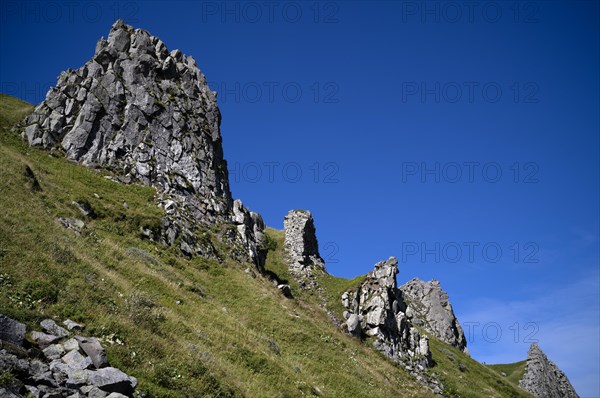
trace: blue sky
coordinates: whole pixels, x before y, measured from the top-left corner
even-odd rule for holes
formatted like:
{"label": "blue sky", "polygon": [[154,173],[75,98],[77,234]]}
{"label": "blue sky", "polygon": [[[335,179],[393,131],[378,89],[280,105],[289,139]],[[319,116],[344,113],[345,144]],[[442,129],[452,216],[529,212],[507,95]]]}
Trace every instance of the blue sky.
{"label": "blue sky", "polygon": [[220,98],[225,155],[228,161],[233,194],[250,208],[261,213],[270,227],[282,228],[283,216],[293,207],[312,210],[323,255],[330,273],[348,278],[368,272],[376,262],[394,254],[400,261],[399,283],[414,277],[440,279],[461,322],[473,330],[468,344],[474,358],[489,363],[523,360],[532,339],[566,372],[582,397],[600,397],[599,264],[599,2],[412,2],[134,2],[37,2],[3,1],[0,6],[0,91],[39,103],[62,69],[80,67],[93,53],[97,38],[107,34],[117,16],[160,37],[170,49],[178,48],[195,58]]}

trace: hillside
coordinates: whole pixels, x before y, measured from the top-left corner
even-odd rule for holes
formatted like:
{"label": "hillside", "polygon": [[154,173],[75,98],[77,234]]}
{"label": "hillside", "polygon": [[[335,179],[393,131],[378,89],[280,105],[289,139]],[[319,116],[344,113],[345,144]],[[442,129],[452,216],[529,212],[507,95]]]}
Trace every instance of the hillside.
{"label": "hillside", "polygon": [[[406,372],[363,343],[338,330],[319,306],[318,298],[300,290],[290,276],[283,261],[283,232],[267,229],[269,249],[265,270],[290,282],[295,299],[286,299],[267,277],[258,274],[250,264],[237,262],[227,256],[227,248],[216,244],[224,259],[221,263],[199,257],[188,259],[173,249],[146,239],[139,228],[151,228],[159,222],[162,210],[155,204],[156,189],[140,185],[126,185],[104,178],[109,172],[102,169],[92,170],[45,151],[29,148],[10,127],[31,111],[32,106],[2,94],[0,98],[0,159],[2,211],[0,215],[0,312],[35,328],[43,318],[72,319],[85,325],[89,333],[103,338],[111,363],[139,379],[138,395],[164,397],[235,396],[268,397],[324,396],[329,397],[387,397],[392,396],[429,397],[433,395]],[[433,358],[437,364],[430,371],[439,375],[446,385],[445,396],[475,396],[514,397],[528,396],[496,373],[449,346],[431,338]],[[326,276],[319,280],[327,294],[333,312],[341,316],[340,294],[359,282]],[[65,228],[56,221],[58,217],[83,219],[85,226],[79,234]],[[73,202],[86,203],[94,212],[84,218]]]}

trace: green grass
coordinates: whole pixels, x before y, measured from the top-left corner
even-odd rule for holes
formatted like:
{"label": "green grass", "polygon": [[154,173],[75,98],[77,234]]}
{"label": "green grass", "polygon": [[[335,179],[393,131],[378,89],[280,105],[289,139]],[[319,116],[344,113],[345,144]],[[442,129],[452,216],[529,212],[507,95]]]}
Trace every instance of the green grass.
{"label": "green grass", "polygon": [[[487,365],[492,369],[500,374],[513,384],[518,385],[523,376],[525,372],[526,364],[526,360],[510,364],[505,364]],[[506,376],[502,375],[503,372]]]}
{"label": "green grass", "polygon": [[435,337],[429,336],[432,356],[436,364],[430,371],[438,375],[445,386],[444,396],[449,397],[475,398],[480,397],[532,397],[490,367],[477,362],[457,349],[442,342]]}

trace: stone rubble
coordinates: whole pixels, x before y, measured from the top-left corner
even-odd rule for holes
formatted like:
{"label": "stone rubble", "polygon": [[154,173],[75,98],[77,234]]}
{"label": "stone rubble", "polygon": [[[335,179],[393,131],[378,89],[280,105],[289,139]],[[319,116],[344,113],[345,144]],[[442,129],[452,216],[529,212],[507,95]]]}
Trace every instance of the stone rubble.
{"label": "stone rubble", "polygon": [[[118,369],[109,366],[104,350],[96,338],[77,336],[69,338],[70,333],[50,319],[43,320],[39,326],[53,335],[32,331],[30,341],[24,339],[26,326],[0,314],[0,371],[9,371],[13,376],[13,380],[7,385],[0,387],[0,397],[16,398],[25,396],[39,398],[113,398],[132,397],[137,385],[137,380]],[[65,321],[65,325],[79,325],[70,329],[80,330],[81,325],[72,321]],[[41,339],[40,335],[48,336]]]}

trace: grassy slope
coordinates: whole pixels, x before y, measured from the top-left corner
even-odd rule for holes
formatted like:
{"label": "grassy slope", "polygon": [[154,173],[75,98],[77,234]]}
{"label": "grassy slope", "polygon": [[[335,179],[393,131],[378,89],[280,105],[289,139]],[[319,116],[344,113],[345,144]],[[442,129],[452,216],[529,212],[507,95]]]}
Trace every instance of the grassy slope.
{"label": "grassy slope", "polygon": [[[161,216],[150,187],[117,184],[104,178],[99,172],[50,156],[48,152],[29,148],[7,128],[31,110],[30,106],[11,97],[0,96],[0,304],[0,312],[25,322],[33,329],[43,317],[70,318],[86,325],[86,333],[105,338],[110,363],[139,378],[140,389],[155,397],[200,397],[204,396],[291,397],[320,395],[330,397],[428,397],[433,396],[404,372],[361,343],[337,331],[323,312],[309,301],[287,300],[266,278],[243,272],[248,265],[229,261],[219,264],[197,258],[190,261],[179,257],[169,250],[139,237],[139,227],[155,225]],[[55,217],[82,217],[72,204],[73,200],[87,200],[99,216],[94,219],[85,219],[86,228],[81,237],[54,222]],[[41,186],[41,191],[34,191],[23,172],[27,165],[32,169]],[[280,246],[269,257],[269,267],[276,268],[281,251]]]}
{"label": "grassy slope", "polygon": [[473,398],[480,397],[533,397],[489,367],[478,362],[454,348],[430,336],[430,346],[433,358],[436,364],[430,371],[436,373],[445,385],[444,396],[451,397]]}
{"label": "grassy slope", "polygon": [[[141,390],[155,397],[200,397],[204,396],[291,397],[322,395],[328,397],[428,397],[433,396],[401,370],[364,344],[339,332],[318,305],[321,299],[301,291],[289,275],[283,259],[283,232],[268,228],[272,248],[267,259],[267,269],[290,282],[297,299],[287,300],[262,276],[244,272],[248,266],[230,261],[220,264],[197,258],[190,261],[179,257],[170,250],[141,238],[138,227],[156,225],[162,214],[154,202],[154,190],[148,187],[118,184],[103,178],[100,173],[51,156],[45,151],[27,148],[9,128],[31,110],[31,105],[0,94],[0,293],[0,312],[28,323],[31,330],[43,317],[70,318],[88,325],[85,333],[104,337],[111,364],[139,378]],[[527,397],[494,371],[431,337],[432,353],[438,365],[431,370],[439,375],[447,385],[446,396]],[[55,217],[82,217],[72,204],[73,200],[88,201],[99,217],[85,220],[86,228],[81,237],[66,230],[54,221]],[[330,308],[340,317],[342,310],[339,298],[342,292],[358,284],[362,278],[347,280],[326,275],[318,279],[326,290]],[[31,167],[41,186],[42,191],[34,191],[23,173],[26,166]]]}
{"label": "grassy slope", "polygon": [[525,372],[526,364],[526,360],[510,364],[505,364],[487,365],[492,369],[500,374],[504,373],[507,380],[514,384],[514,385],[518,385],[523,376]]}

